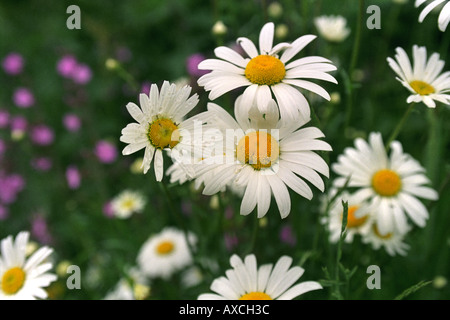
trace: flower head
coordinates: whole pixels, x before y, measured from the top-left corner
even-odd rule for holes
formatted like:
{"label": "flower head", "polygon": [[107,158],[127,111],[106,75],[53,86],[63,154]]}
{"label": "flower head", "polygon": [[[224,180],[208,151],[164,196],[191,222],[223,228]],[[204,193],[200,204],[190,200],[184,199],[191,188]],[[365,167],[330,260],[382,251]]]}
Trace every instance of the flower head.
{"label": "flower head", "polygon": [[134,213],[141,213],[145,206],[147,201],[141,192],[137,191],[129,190],[128,189],[121,192],[115,197],[111,200],[111,210],[114,216],[123,219],[128,218]]}
{"label": "flower head", "polygon": [[20,87],[15,90],[13,96],[13,100],[16,106],[20,108],[28,108],[33,106],[35,102],[35,99],[33,94],[29,89],[24,87]]}
{"label": "flower head", "polygon": [[137,259],[138,264],[143,273],[150,278],[156,278],[160,277],[164,279],[168,279],[174,273],[182,270],[193,263],[192,256],[189,247],[189,242],[192,247],[196,244],[197,239],[195,235],[191,233],[185,235],[184,232],[172,227],[165,227],[160,233],[150,236],[141,247]]}
{"label": "flower head", "polygon": [[329,100],[330,96],[321,86],[304,79],[318,79],[337,83],[334,77],[326,72],[337,70],[330,60],[316,56],[305,57],[289,62],[296,55],[307,45],[317,37],[313,35],[305,35],[290,43],[279,43],[273,47],[274,29],[274,24],[270,22],[264,25],[259,35],[259,50],[250,39],[243,37],[238,38],[237,41],[248,56],[248,59],[242,56],[232,49],[222,46],[215,49],[215,55],[220,59],[206,59],[199,64],[199,69],[211,70],[213,71],[203,76],[198,80],[198,84],[210,92],[209,97],[212,101],[235,88],[246,87],[242,95],[243,99],[242,107],[247,113],[255,101],[261,112],[265,113],[265,109],[273,94],[279,106],[282,119],[295,118],[310,119],[309,105],[305,97],[297,88],[309,90]]}
{"label": "flower head", "polygon": [[193,132],[194,121],[195,116],[185,120],[184,117],[195,107],[198,102],[198,98],[197,94],[190,97],[191,88],[187,86],[179,87],[165,80],[159,92],[156,84],[152,84],[149,96],[143,93],[139,94],[141,109],[135,103],[128,103],[126,107],[130,115],[138,122],[128,124],[122,131],[120,141],[128,144],[122,151],[122,155],[128,155],[145,148],[143,163],[142,163],[144,174],[149,170],[153,157],[155,158],[154,168],[157,181],[161,181],[163,177],[163,150],[168,149],[181,151],[191,152],[192,147],[190,139],[184,137],[184,132]]}
{"label": "flower head", "polygon": [[291,209],[291,202],[288,187],[301,196],[309,200],[313,197],[313,193],[306,180],[323,192],[325,186],[319,173],[328,177],[329,169],[326,163],[315,151],[331,151],[331,146],[327,143],[318,139],[325,136],[320,130],[314,127],[302,128],[309,121],[294,121],[287,123],[278,118],[278,107],[273,99],[269,103],[263,115],[255,105],[251,110],[249,115],[243,111],[241,104],[245,98],[239,97],[235,105],[235,112],[236,120],[219,106],[213,103],[208,104],[208,123],[222,131],[224,139],[214,139],[219,142],[214,148],[213,156],[209,157],[205,155],[203,160],[199,163],[200,167],[196,168],[196,179],[202,179],[205,186],[202,194],[211,195],[232,184],[244,189],[240,210],[241,215],[247,215],[257,206],[257,215],[260,219],[268,212],[273,194],[282,219],[287,217]]}
{"label": "flower head", "polygon": [[429,214],[427,209],[418,198],[433,200],[438,198],[437,192],[430,187],[426,186],[430,181],[425,174],[425,169],[414,159],[409,155],[404,153],[401,145],[397,140],[391,143],[391,154],[388,158],[380,133],[371,132],[367,142],[361,138],[357,138],[354,143],[355,148],[348,147],[338,158],[338,162],[332,165],[332,169],[340,176],[334,180],[334,186],[339,188],[345,185],[348,178],[348,188],[357,188],[355,196],[362,204],[360,209],[363,213],[372,212],[378,229],[381,234],[386,234],[397,230],[403,235],[408,229],[407,216],[418,226],[424,227]]}
{"label": "flower head", "polygon": [[435,108],[435,101],[450,105],[450,95],[447,93],[450,92],[450,71],[442,73],[445,63],[444,61],[439,59],[439,53],[433,53],[427,61],[427,47],[420,47],[414,44],[413,49],[413,58],[414,64],[412,66],[406,53],[400,46],[396,50],[395,60],[389,57],[387,59],[389,65],[394,71],[398,75],[397,79],[412,93],[407,99],[407,103],[416,102],[422,102],[430,108]]}
{"label": "flower head", "polygon": [[21,54],[20,54],[16,52],[11,52],[4,58],[2,62],[2,66],[4,70],[7,74],[13,75],[17,75],[21,73],[23,69],[24,64],[24,60]]}
{"label": "flower head", "polygon": [[53,267],[52,262],[47,262],[46,260],[54,250],[46,246],[42,247],[36,251],[27,259],[26,252],[29,236],[29,232],[20,232],[14,241],[11,235],[1,241],[0,274],[0,300],[28,300],[45,299],[48,295],[44,288],[48,286],[57,279],[56,275],[47,272]]}
{"label": "flower head", "polygon": [[330,16],[320,16],[314,19],[314,24],[320,35],[330,42],[341,42],[345,40],[348,36],[350,34],[350,30],[347,26],[347,20],[342,16],[338,16],[332,15]]}
{"label": "flower head", "polygon": [[318,282],[312,281],[302,282],[294,285],[297,281],[304,273],[304,269],[298,266],[291,267],[293,259],[288,256],[282,256],[275,265],[271,264],[265,264],[258,267],[256,258],[254,254],[249,254],[242,260],[238,255],[233,255],[230,259],[230,264],[232,268],[226,271],[226,277],[220,277],[214,280],[210,288],[214,293],[201,294],[198,298],[200,300],[291,300],[307,292],[315,290],[322,289],[322,287]]}

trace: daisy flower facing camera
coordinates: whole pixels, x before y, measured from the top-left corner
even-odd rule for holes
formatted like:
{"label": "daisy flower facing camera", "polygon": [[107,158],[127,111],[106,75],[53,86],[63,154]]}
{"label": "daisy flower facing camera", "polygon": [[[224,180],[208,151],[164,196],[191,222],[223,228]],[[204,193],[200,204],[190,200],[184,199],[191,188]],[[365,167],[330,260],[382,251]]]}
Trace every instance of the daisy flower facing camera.
{"label": "daisy flower facing camera", "polygon": [[[306,180],[320,190],[324,192],[324,183],[319,173],[328,177],[329,169],[327,164],[315,151],[331,151],[331,145],[319,139],[325,135],[316,127],[300,128],[309,121],[302,121],[284,122],[279,119],[278,107],[274,100],[269,101],[265,114],[260,113],[259,109],[254,105],[249,114],[243,111],[242,105],[245,99],[241,96],[236,100],[235,107],[236,120],[221,107],[213,103],[208,104],[208,118],[211,125],[221,130],[226,139],[217,139],[218,143],[213,157],[207,157],[198,164],[204,164],[196,169],[197,179],[202,179],[205,186],[203,194],[212,195],[218,192],[231,183],[244,189],[240,210],[240,215],[248,215],[257,206],[257,218],[263,217],[269,209],[273,194],[282,219],[287,217],[291,209],[291,202],[288,187],[306,199],[312,199],[313,193]],[[210,174],[210,170],[214,170],[214,174]]]}
{"label": "daisy flower facing camera", "polygon": [[438,53],[433,53],[427,61],[427,52],[425,47],[420,47],[414,44],[413,49],[413,59],[414,63],[413,67],[404,49],[398,47],[396,50],[395,60],[389,57],[387,59],[389,65],[398,76],[397,79],[412,93],[407,99],[407,103],[416,102],[423,102],[427,107],[432,108],[436,107],[435,101],[450,105],[450,95],[447,93],[450,92],[450,72],[441,73],[446,63],[438,58],[440,57]]}
{"label": "daisy flower facing camera", "polygon": [[122,151],[122,155],[128,155],[145,148],[144,156],[142,166],[145,174],[149,169],[154,156],[155,158],[154,165],[156,180],[161,181],[163,177],[163,149],[177,149],[181,154],[183,151],[192,152],[191,148],[190,139],[183,140],[185,132],[193,132],[194,121],[195,117],[184,120],[184,117],[198,104],[198,98],[197,94],[189,97],[191,90],[190,86],[179,87],[164,80],[160,92],[156,85],[152,83],[149,95],[143,94],[139,95],[141,108],[133,103],[128,103],[126,107],[130,115],[138,122],[129,124],[122,130],[120,140],[121,141],[128,144]]}
{"label": "daisy flower facing camera", "polygon": [[47,272],[53,267],[51,262],[45,261],[54,251],[46,246],[42,247],[36,251],[28,258],[26,256],[26,249],[29,237],[29,232],[20,232],[16,237],[15,242],[11,235],[1,241],[0,274],[0,300],[27,300],[46,299],[48,295],[44,288],[48,286],[57,279],[56,275]]}
{"label": "daisy flower facing camera", "polygon": [[232,268],[226,271],[226,277],[220,277],[214,280],[210,288],[214,293],[201,294],[197,300],[291,300],[307,292],[315,290],[322,289],[322,287],[318,282],[312,281],[303,282],[293,285],[304,274],[304,269],[298,266],[291,267],[292,262],[292,258],[287,256],[282,256],[275,265],[269,264],[262,265],[258,268],[256,258],[254,254],[246,255],[244,260],[234,254],[230,259],[230,264]]}
{"label": "daisy flower facing camera", "polygon": [[[244,101],[242,107],[248,112],[255,99],[262,112],[265,112],[264,108],[274,95],[279,106],[281,117],[285,119],[302,117],[304,119],[309,119],[310,115],[309,105],[305,97],[297,88],[305,89],[313,92],[330,101],[330,95],[320,86],[304,79],[318,79],[336,83],[336,79],[326,72],[337,70],[330,60],[316,56],[305,57],[289,62],[297,54],[312,41],[317,37],[313,35],[305,35],[295,40],[292,44],[282,43],[273,46],[274,30],[274,24],[270,22],[264,25],[259,36],[259,51],[250,39],[243,37],[238,38],[237,42],[243,49],[249,58],[245,58],[230,48],[222,46],[215,49],[215,54],[219,59],[206,59],[199,64],[198,68],[213,71],[199,78],[198,84],[205,87],[205,91],[210,91],[209,98],[213,100],[234,89],[241,87],[247,87],[242,94]],[[279,56],[280,51],[284,52]]]}
{"label": "daisy flower facing camera", "polygon": [[368,202],[360,209],[364,212],[371,212],[374,216],[379,233],[383,235],[395,231],[405,234],[408,230],[407,215],[417,226],[424,227],[429,216],[427,208],[417,197],[432,200],[438,200],[438,193],[427,185],[430,181],[425,175],[425,169],[414,159],[410,155],[403,153],[401,144],[397,141],[393,141],[390,146],[392,151],[388,158],[380,133],[373,133],[369,135],[368,143],[360,137],[354,141],[355,148],[346,148],[338,158],[338,162],[333,164],[332,168],[340,177],[335,179],[334,186],[338,188],[343,187],[349,178],[348,188],[358,188],[355,194],[361,202]]}
{"label": "daisy flower facing camera", "polygon": [[350,34],[350,30],[347,26],[347,21],[345,17],[339,15],[335,16],[336,15],[327,16],[319,16],[314,19],[314,23],[316,28],[322,37],[331,42],[341,42],[345,40],[348,36]]}
{"label": "daisy flower facing camera", "polygon": [[160,277],[164,279],[168,279],[174,273],[183,269],[192,264],[193,260],[190,250],[189,243],[192,247],[196,244],[197,238],[192,233],[188,233],[186,237],[183,231],[170,227],[166,227],[158,234],[151,236],[142,246],[137,257],[137,261],[141,271],[150,278],[155,278]]}
{"label": "daisy flower facing camera", "polygon": [[[446,3],[445,4],[441,10],[439,15],[438,22],[438,26],[440,31],[445,32],[446,29],[450,21],[450,1],[446,0],[433,0],[432,2],[425,6],[425,7],[421,12],[418,19],[420,23],[422,23],[427,15],[434,9],[438,7],[440,5],[444,3]],[[427,1],[428,0],[416,0],[415,3],[415,7],[418,7]]]}
{"label": "daisy flower facing camera", "polygon": [[141,213],[145,206],[146,200],[142,193],[137,191],[129,190],[124,190],[111,200],[111,207],[113,215],[121,219],[125,219],[130,217],[134,213]]}

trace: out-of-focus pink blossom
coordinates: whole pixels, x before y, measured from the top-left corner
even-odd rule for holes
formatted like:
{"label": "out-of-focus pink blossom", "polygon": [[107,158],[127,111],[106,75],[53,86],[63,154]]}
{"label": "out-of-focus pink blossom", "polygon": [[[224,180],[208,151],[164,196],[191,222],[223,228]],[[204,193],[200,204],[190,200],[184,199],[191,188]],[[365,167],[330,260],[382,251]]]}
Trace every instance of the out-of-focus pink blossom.
{"label": "out-of-focus pink blossom", "polygon": [[279,236],[282,242],[287,244],[291,246],[294,246],[296,243],[297,242],[296,237],[292,229],[291,225],[285,225],[281,228]]}
{"label": "out-of-focus pink blossom", "polygon": [[102,211],[105,216],[109,218],[113,218],[114,217],[114,213],[111,201],[106,201],[108,202],[105,202],[102,208]]}
{"label": "out-of-focus pink blossom", "polygon": [[195,53],[187,58],[186,61],[186,68],[189,75],[195,78],[201,77],[203,75],[211,71],[208,70],[202,70],[198,69],[198,64],[207,58],[204,55],[199,53]]}
{"label": "out-of-focus pink blossom", "polygon": [[33,168],[39,171],[47,171],[51,169],[52,167],[52,161],[50,158],[46,157],[38,157],[31,160],[31,164]]}
{"label": "out-of-focus pink blossom", "polygon": [[58,61],[57,66],[57,71],[60,75],[64,77],[69,78],[71,77],[78,63],[76,59],[73,55],[65,55]]}
{"label": "out-of-focus pink blossom", "polygon": [[12,131],[25,131],[27,130],[28,122],[25,117],[21,116],[15,116],[11,119],[10,124],[10,126]]}
{"label": "out-of-focus pink blossom", "polygon": [[20,108],[27,108],[32,107],[35,103],[35,99],[33,94],[28,88],[22,87],[18,87],[14,92],[13,97],[13,101],[16,106]]}
{"label": "out-of-focus pink blossom", "polygon": [[99,161],[103,163],[111,163],[115,161],[117,157],[118,153],[116,146],[110,142],[105,140],[102,140],[98,141],[95,147],[95,151],[94,152]]}
{"label": "out-of-focus pink blossom", "polygon": [[78,189],[81,184],[81,175],[77,167],[73,165],[70,166],[66,168],[66,180],[69,188],[72,189]]}
{"label": "out-of-focus pink blossom", "polygon": [[141,87],[140,92],[143,93],[147,94],[148,95],[150,91],[151,85],[151,83],[147,81],[141,84]]}
{"label": "out-of-focus pink blossom", "polygon": [[17,198],[19,192],[23,190],[25,185],[25,181],[22,176],[18,174],[14,174],[8,175],[0,174],[0,202],[4,204],[10,204],[15,202]]}
{"label": "out-of-focus pink blossom", "polygon": [[31,130],[31,135],[30,135],[32,142],[38,145],[46,146],[52,144],[54,140],[54,133],[52,129],[45,125],[42,124],[34,126]]}
{"label": "out-of-focus pink blossom", "polygon": [[21,73],[23,69],[24,64],[24,60],[21,54],[15,52],[11,52],[4,58],[2,62],[2,66],[5,72],[10,75],[17,75]]}
{"label": "out-of-focus pink blossom", "polygon": [[36,214],[33,218],[31,225],[31,232],[32,236],[36,238],[40,243],[45,244],[50,244],[52,241],[52,237],[48,229],[48,227],[46,219],[40,214]]}
{"label": "out-of-focus pink blossom", "polygon": [[89,82],[91,80],[92,76],[92,72],[90,68],[87,65],[83,64],[78,64],[73,71],[71,75],[72,80],[76,83],[79,84],[85,84]]}
{"label": "out-of-focus pink blossom", "polygon": [[10,115],[8,111],[6,110],[0,109],[0,128],[6,128],[9,124],[10,119]]}
{"label": "out-of-focus pink blossom", "polygon": [[81,126],[81,122],[80,118],[76,115],[71,113],[67,113],[69,114],[64,115],[63,119],[63,123],[65,127],[68,131],[74,132],[78,131]]}
{"label": "out-of-focus pink blossom", "polygon": [[228,251],[232,251],[239,243],[238,237],[234,234],[226,233],[224,235],[225,246]]}

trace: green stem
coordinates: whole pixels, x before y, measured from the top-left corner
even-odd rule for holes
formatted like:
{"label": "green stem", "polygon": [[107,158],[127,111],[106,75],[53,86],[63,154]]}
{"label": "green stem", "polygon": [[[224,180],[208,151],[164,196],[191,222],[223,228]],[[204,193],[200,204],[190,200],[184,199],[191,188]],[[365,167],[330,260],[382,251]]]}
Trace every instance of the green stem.
{"label": "green stem", "polygon": [[346,234],[345,230],[346,231],[348,212],[348,202],[342,201],[343,209],[342,225],[341,228],[340,237],[338,243],[337,251],[336,255],[335,276],[335,287],[334,294],[337,299],[343,299],[342,295],[340,291],[340,278],[339,274],[340,270],[340,262],[342,254],[342,242],[344,241]]}
{"label": "green stem", "polygon": [[250,244],[248,249],[247,254],[253,253],[255,249],[256,242],[259,226],[259,218],[255,215],[256,216],[253,227],[251,241],[250,239]]}
{"label": "green stem", "polygon": [[359,6],[358,17],[355,29],[355,37],[353,45],[352,54],[350,62],[348,75],[350,79],[350,87],[347,104],[346,116],[344,130],[347,131],[349,124],[350,124],[353,106],[353,92],[354,94],[353,85],[353,75],[358,59],[361,40],[361,33],[365,11],[364,0],[359,0]]}
{"label": "green stem", "polygon": [[414,107],[415,103],[411,103],[407,109],[403,116],[395,128],[385,145],[386,151],[388,151],[390,147],[390,145],[397,137],[404,125],[406,121],[406,120]]}
{"label": "green stem", "polygon": [[170,213],[172,214],[177,224],[182,230],[184,234],[190,254],[194,261],[195,261],[194,256],[195,258],[194,253],[195,251],[189,238],[189,234],[185,224],[184,223],[182,216],[179,215],[180,211],[175,209],[173,205],[174,202],[166,184],[163,180],[160,184],[161,185],[167,200]]}

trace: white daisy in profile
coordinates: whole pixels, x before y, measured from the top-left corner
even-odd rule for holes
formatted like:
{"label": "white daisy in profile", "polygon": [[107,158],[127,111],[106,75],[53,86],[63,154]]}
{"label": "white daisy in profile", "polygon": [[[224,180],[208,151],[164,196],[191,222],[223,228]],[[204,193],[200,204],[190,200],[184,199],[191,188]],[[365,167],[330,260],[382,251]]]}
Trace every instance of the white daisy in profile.
{"label": "white daisy in profile", "polygon": [[[318,139],[325,136],[317,127],[300,128],[309,121],[303,121],[284,122],[279,119],[278,107],[274,100],[269,101],[265,114],[261,114],[258,108],[254,105],[248,115],[241,106],[245,99],[241,97],[236,98],[235,111],[236,120],[221,107],[213,103],[208,104],[209,121],[221,130],[224,138],[221,142],[218,138],[218,149],[213,154],[218,155],[213,157],[207,157],[202,161],[203,165],[197,171],[197,176],[202,179],[205,186],[202,194],[213,195],[231,183],[244,190],[240,210],[240,215],[249,215],[257,205],[257,215],[260,219],[268,212],[273,194],[282,219],[287,217],[291,209],[291,202],[288,187],[306,199],[312,199],[313,193],[306,180],[320,190],[324,192],[324,183],[319,173],[327,177],[329,173],[329,168],[327,164],[315,151],[331,151],[331,147],[327,142]],[[213,169],[215,173],[210,177],[203,176]]]}
{"label": "white daisy in profile", "polygon": [[166,227],[159,233],[151,236],[142,246],[137,257],[137,261],[140,269],[144,274],[150,278],[155,278],[160,277],[167,280],[174,273],[184,269],[192,264],[193,260],[191,253],[189,243],[193,248],[197,241],[197,237],[191,233],[185,234],[184,232],[172,227]]}
{"label": "white daisy in profile", "polygon": [[47,259],[54,250],[46,246],[40,248],[27,258],[26,253],[29,236],[29,232],[20,232],[16,237],[14,241],[11,235],[1,241],[0,274],[0,300],[29,300],[46,299],[48,295],[45,288],[58,279],[56,275],[48,272],[54,266]]}
{"label": "white daisy in profile", "polygon": [[[372,224],[373,218],[369,211],[367,213],[368,206],[363,203],[361,195],[355,194],[350,194],[346,191],[344,191],[336,197],[330,205],[328,211],[327,216],[321,221],[328,229],[330,242],[335,243],[339,241],[342,227],[343,211],[343,206],[342,201],[346,201],[348,204],[347,220],[345,242],[349,243],[353,242],[354,237],[358,235],[363,235],[369,232],[369,230]],[[329,193],[327,197],[329,200],[333,199],[337,192],[337,189],[333,188]]]}
{"label": "white daisy in profile", "polygon": [[317,30],[322,37],[331,42],[341,42],[345,40],[348,36],[350,34],[350,30],[347,26],[347,21],[345,17],[338,15],[332,15],[328,16],[325,15],[314,18],[314,24]]}
{"label": "white daisy in profile", "polygon": [[147,201],[143,194],[141,192],[127,189],[121,192],[116,196],[112,199],[111,204],[112,211],[115,217],[123,219],[129,218],[133,213],[141,213],[145,206]]}
{"label": "white daisy in profile", "polygon": [[326,72],[337,70],[330,60],[317,56],[305,57],[289,62],[295,56],[317,36],[307,35],[300,37],[291,43],[279,43],[273,47],[274,29],[274,24],[270,22],[264,25],[259,36],[259,51],[250,39],[243,37],[238,38],[237,42],[249,57],[247,59],[233,50],[224,46],[219,47],[214,50],[215,54],[219,59],[206,59],[199,64],[198,69],[213,70],[199,78],[198,84],[205,87],[205,91],[210,91],[209,99],[213,100],[234,89],[244,87],[242,107],[247,113],[255,100],[262,112],[274,95],[280,109],[280,114],[282,119],[298,118],[309,119],[310,111],[308,102],[298,88],[305,89],[315,93],[330,101],[329,93],[320,86],[306,79],[317,79],[337,83],[336,79]]}
{"label": "white daisy in profile", "polygon": [[271,264],[265,264],[258,267],[256,258],[254,254],[247,255],[243,261],[235,254],[230,258],[230,262],[232,269],[226,270],[226,277],[222,276],[213,281],[210,288],[214,293],[207,293],[199,295],[198,300],[292,300],[301,295],[307,292],[315,290],[322,289],[322,287],[318,282],[312,281],[307,281],[295,284],[299,278],[303,275],[304,269],[298,266],[291,267],[293,259],[288,256],[282,256],[275,265]]}
{"label": "white daisy in profile", "polygon": [[355,195],[368,204],[367,212],[371,212],[374,216],[380,233],[385,234],[396,231],[404,233],[408,230],[407,217],[420,227],[425,227],[429,214],[427,208],[418,198],[433,200],[439,199],[436,191],[425,185],[431,183],[425,174],[425,169],[414,159],[410,155],[403,153],[402,146],[398,141],[393,141],[390,146],[391,150],[390,158],[388,157],[380,133],[372,132],[369,136],[368,143],[360,137],[354,141],[355,148],[349,147],[345,149],[343,154],[338,156],[338,162],[332,165],[332,169],[340,176],[334,180],[334,187],[343,187],[349,177],[348,188],[358,188]]}
{"label": "white daisy in profile", "polygon": [[[434,0],[426,5],[419,15],[419,22],[422,23],[427,15],[441,4],[445,3],[440,12],[438,19],[438,26],[440,31],[445,32],[446,29],[450,21],[450,1],[446,0]],[[428,0],[415,0],[415,7],[419,7]]]}
{"label": "white daisy in profile", "polygon": [[404,242],[404,238],[409,230],[409,225],[407,228],[405,233],[401,233],[397,230],[385,233],[382,233],[378,230],[376,222],[369,227],[369,232],[365,233],[362,237],[362,242],[371,245],[374,250],[378,250],[383,247],[389,255],[394,256],[398,254],[404,256],[406,256],[410,246]]}
{"label": "white daisy in profile", "polygon": [[425,47],[420,47],[414,44],[413,49],[413,57],[414,65],[412,66],[409,58],[404,50],[400,47],[396,48],[395,60],[389,57],[387,59],[389,65],[398,76],[396,79],[400,81],[412,94],[407,99],[407,103],[416,102],[423,102],[427,107],[432,108],[436,107],[435,101],[450,105],[450,72],[441,73],[446,63],[438,58],[441,56],[437,53],[433,53],[427,61],[427,51]]}
{"label": "white daisy in profile", "polygon": [[141,93],[139,97],[140,101],[140,109],[135,103],[129,102],[126,107],[128,111],[137,123],[130,123],[122,130],[120,140],[121,141],[128,144],[122,151],[122,155],[128,155],[145,148],[142,166],[145,174],[149,169],[154,156],[155,157],[154,168],[157,181],[161,181],[163,177],[164,166],[163,165],[163,149],[177,150],[181,154],[186,152],[192,153],[192,146],[190,136],[184,135],[193,131],[195,120],[199,117],[195,116],[185,120],[184,117],[198,104],[198,95],[196,94],[190,97],[191,87],[187,86],[180,87],[167,81],[164,81],[159,92],[156,84],[152,84],[149,95]]}

